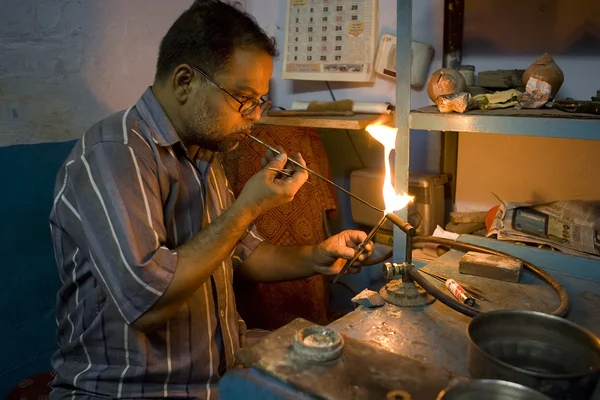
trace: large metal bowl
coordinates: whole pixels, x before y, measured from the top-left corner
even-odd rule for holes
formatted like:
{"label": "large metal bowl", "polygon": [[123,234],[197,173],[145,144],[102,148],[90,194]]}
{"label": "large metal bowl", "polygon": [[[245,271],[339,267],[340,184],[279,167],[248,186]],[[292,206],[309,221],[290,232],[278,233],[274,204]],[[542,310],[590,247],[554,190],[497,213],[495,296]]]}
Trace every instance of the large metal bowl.
{"label": "large metal bowl", "polygon": [[437,400],[535,400],[550,400],[550,398],[539,392],[525,386],[511,382],[496,380],[481,379],[462,382],[447,389],[441,392],[437,398]]}
{"label": "large metal bowl", "polygon": [[469,372],[473,378],[506,380],[521,384],[539,391],[555,399],[590,399],[600,375],[600,339],[587,330],[565,319],[539,312],[519,310],[499,310],[478,315],[469,324],[467,329],[468,341],[467,356]]}

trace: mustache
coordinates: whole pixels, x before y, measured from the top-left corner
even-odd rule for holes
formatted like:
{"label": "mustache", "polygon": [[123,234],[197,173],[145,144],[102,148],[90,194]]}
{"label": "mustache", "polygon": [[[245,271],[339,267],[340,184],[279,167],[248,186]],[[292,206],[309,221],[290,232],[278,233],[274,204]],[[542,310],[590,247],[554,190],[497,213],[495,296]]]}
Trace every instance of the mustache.
{"label": "mustache", "polygon": [[250,124],[250,125],[243,127],[237,129],[232,132],[234,134],[239,134],[244,133],[253,129],[254,128],[254,124]]}

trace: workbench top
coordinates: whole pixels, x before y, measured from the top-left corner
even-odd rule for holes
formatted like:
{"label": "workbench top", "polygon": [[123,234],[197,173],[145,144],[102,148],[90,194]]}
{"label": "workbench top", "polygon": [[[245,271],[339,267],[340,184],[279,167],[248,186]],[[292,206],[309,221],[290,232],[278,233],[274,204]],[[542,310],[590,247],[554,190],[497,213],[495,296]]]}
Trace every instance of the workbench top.
{"label": "workbench top", "polygon": [[[368,308],[361,306],[329,325],[344,335],[360,340],[374,342],[391,352],[419,361],[440,366],[453,373],[468,376],[466,354],[467,344],[466,327],[471,319],[436,301],[428,306],[402,308],[387,304],[378,308]],[[452,250],[423,268],[452,277],[463,282],[477,286],[484,291],[489,302],[479,302],[484,311],[501,308],[517,308],[551,312],[559,305],[558,298],[549,286],[525,271],[519,283],[502,282],[484,278],[458,274],[458,261],[464,253]],[[565,288],[569,295],[571,306],[567,319],[581,325],[600,337],[600,280],[579,277],[562,273],[549,271]],[[377,290],[386,282],[380,282],[370,289]],[[443,287],[443,283],[430,278],[431,282]]]}

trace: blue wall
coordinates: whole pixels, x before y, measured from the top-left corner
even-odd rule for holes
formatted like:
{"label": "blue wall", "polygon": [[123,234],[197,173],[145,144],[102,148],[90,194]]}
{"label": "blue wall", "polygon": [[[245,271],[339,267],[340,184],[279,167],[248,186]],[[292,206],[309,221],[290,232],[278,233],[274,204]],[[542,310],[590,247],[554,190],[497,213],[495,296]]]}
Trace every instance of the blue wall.
{"label": "blue wall", "polygon": [[59,282],[50,238],[48,218],[53,200],[53,189],[57,171],[74,145],[74,140],[69,142],[28,145],[18,145],[0,148],[0,163],[2,195],[0,199],[0,209],[3,216],[0,231],[0,259],[2,263],[2,278],[0,282],[0,313],[2,320],[0,327],[0,399],[23,378],[35,373],[50,370],[50,356],[56,348],[54,334],[56,327],[54,312],[55,297]]}

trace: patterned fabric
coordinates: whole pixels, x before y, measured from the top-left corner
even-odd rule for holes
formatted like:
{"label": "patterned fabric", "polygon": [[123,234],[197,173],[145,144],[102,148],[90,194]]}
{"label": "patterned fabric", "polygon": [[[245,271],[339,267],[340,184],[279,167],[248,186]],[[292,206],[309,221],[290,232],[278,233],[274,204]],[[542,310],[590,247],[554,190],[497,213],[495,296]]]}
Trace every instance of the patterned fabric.
{"label": "patterned fabric", "polygon": [[[276,329],[299,317],[321,324],[329,323],[327,280],[325,276],[317,275],[309,278],[275,283],[256,283],[237,276],[235,281],[236,297],[238,310],[250,328]],[[335,188],[319,179],[310,175],[308,184],[303,185],[291,203],[273,209],[259,217],[256,222],[256,226],[261,235],[271,243],[282,245],[312,245],[320,243],[325,238],[324,227],[324,211],[333,213],[336,208]],[[316,129],[281,126],[257,125],[251,134],[272,145],[281,145],[289,155],[300,151],[309,168],[330,179],[331,174],[327,156]],[[235,194],[239,193],[249,178],[261,168],[260,161],[265,152],[265,147],[248,138],[234,151],[223,155],[223,163],[231,187]]]}
{"label": "patterned fabric", "polygon": [[39,373],[31,376],[20,381],[17,386],[13,388],[5,398],[5,400],[48,400],[51,389],[52,382],[56,375],[55,371],[49,371],[47,372]]}
{"label": "patterned fabric", "polygon": [[[227,258],[211,277],[163,327],[149,334],[138,332],[129,325],[150,308],[168,287],[177,263],[177,247],[187,242],[232,203],[233,196],[227,185],[222,167],[207,151],[196,160],[191,159],[152,91],[148,89],[135,106],[101,121],[84,134],[59,172],[56,183],[54,206],[50,216],[51,232],[62,286],[57,296],[57,339],[60,348],[53,357],[52,365],[57,372],[52,399],[70,398],[74,394],[83,399],[96,394],[116,398],[167,397],[171,398],[195,396],[215,399],[217,383],[224,370],[234,364],[234,354],[239,348],[238,321],[232,284],[233,276],[232,260]],[[246,235],[231,254],[237,261],[242,262],[262,240],[257,233]]]}

